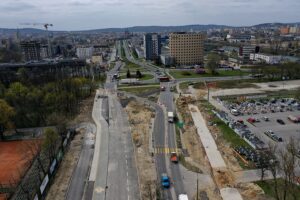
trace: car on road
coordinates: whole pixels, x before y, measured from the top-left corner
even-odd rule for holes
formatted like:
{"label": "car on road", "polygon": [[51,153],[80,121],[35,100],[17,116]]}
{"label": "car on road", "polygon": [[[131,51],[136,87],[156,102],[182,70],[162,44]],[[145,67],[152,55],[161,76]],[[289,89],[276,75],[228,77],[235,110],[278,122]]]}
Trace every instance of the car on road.
{"label": "car on road", "polygon": [[276,120],[279,124],[284,125],[285,125],[285,123],[282,119],[278,119]]}
{"label": "car on road", "polygon": [[160,89],[161,91],[165,91],[166,89],[166,87],[165,86],[161,86]]}
{"label": "car on road", "polygon": [[162,173],[161,176],[161,183],[163,188],[169,188],[170,186],[170,180],[167,174],[166,173]]}

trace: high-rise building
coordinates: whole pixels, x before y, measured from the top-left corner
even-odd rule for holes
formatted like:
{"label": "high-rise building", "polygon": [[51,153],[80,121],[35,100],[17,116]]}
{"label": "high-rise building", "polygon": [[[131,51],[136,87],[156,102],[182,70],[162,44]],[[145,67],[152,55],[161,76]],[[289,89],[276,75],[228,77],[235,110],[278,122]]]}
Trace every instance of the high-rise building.
{"label": "high-rise building", "polygon": [[178,33],[171,33],[169,37],[169,41],[170,53],[171,57],[174,58],[175,63],[178,65],[188,65],[203,64],[203,43],[204,41],[205,35],[201,33],[194,33],[190,32],[188,33],[184,32],[180,32]]}
{"label": "high-rise building", "polygon": [[144,56],[146,60],[154,60],[158,58],[161,53],[161,37],[159,34],[153,33],[148,33],[144,35]]}
{"label": "high-rise building", "polygon": [[36,41],[24,41],[20,43],[20,44],[22,51],[23,56],[26,62],[27,61],[39,61],[41,59],[40,52],[40,43]]}

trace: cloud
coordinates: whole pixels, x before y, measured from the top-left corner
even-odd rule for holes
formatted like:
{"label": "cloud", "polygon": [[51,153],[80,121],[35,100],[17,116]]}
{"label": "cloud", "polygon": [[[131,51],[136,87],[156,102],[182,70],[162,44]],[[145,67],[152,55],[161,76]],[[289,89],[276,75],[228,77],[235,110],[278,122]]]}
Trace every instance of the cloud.
{"label": "cloud", "polygon": [[109,27],[122,27],[138,25],[167,25],[190,24],[211,24],[246,25],[278,21],[288,22],[299,21],[300,17],[300,0],[63,0],[1,0],[0,9],[0,24],[4,27],[15,27],[18,22],[26,20],[37,21],[43,21],[55,24],[55,29],[66,30],[70,30]]}

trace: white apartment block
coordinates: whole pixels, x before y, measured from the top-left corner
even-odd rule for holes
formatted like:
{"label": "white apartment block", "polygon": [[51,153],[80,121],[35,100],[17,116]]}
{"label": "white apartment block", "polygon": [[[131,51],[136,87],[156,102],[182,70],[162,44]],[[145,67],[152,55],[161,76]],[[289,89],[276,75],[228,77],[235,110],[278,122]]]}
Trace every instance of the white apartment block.
{"label": "white apartment block", "polygon": [[261,54],[255,54],[251,53],[250,56],[250,60],[258,61],[262,61],[268,64],[277,64],[281,62],[282,58],[282,56],[271,55]]}

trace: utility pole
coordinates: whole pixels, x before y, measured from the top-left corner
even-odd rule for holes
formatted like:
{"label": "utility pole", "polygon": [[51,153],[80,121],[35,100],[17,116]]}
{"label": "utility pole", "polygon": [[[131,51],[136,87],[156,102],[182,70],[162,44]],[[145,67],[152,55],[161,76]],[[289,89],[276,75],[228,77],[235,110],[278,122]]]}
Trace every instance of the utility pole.
{"label": "utility pole", "polygon": [[198,188],[199,190],[198,185],[198,171],[197,174],[197,190],[196,199],[199,200],[199,193]]}

